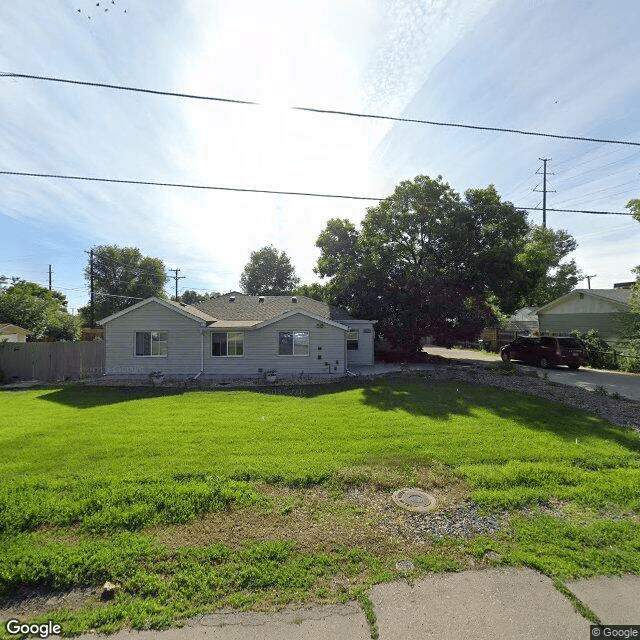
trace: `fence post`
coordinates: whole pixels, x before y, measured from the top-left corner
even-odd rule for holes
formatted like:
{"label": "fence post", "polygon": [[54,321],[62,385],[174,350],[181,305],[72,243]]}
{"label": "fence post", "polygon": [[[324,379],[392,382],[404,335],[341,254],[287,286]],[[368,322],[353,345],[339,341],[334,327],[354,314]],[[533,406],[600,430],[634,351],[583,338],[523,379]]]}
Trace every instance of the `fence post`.
{"label": "fence post", "polygon": [[613,349],[613,357],[614,365],[616,368],[617,370],[618,366],[618,354],[616,350],[617,349]]}

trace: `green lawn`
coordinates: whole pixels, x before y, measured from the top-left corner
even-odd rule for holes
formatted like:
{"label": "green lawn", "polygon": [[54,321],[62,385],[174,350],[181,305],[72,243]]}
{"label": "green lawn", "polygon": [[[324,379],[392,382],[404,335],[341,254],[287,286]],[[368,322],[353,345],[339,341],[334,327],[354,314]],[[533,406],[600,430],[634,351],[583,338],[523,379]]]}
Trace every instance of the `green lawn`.
{"label": "green lawn", "polygon": [[[123,586],[113,604],[89,603],[79,611],[55,613],[67,634],[90,628],[115,629],[125,624],[141,627],[165,625],[178,618],[223,606],[272,606],[291,601],[326,601],[359,596],[368,584],[392,578],[395,560],[410,554],[419,570],[457,570],[485,560],[488,549],[498,553],[502,564],[527,564],[559,579],[603,573],[640,572],[640,438],[637,432],[614,427],[600,418],[528,396],[454,382],[433,382],[426,378],[379,381],[355,388],[346,386],[242,391],[189,392],[73,387],[0,393],[0,583],[0,596],[28,586],[66,589],[111,579]],[[434,539],[419,552],[409,545],[373,550],[351,543],[310,549],[298,542],[261,538],[258,526],[242,546],[208,538],[206,544],[164,545],[156,533],[164,527],[187,527],[207,513],[226,512],[229,519],[255,513],[259,519],[286,518],[295,503],[255,490],[266,483],[305,490],[323,486],[333,496],[314,516],[317,520],[341,518],[358,523],[360,514],[344,501],[344,486],[361,482],[389,492],[403,486],[457,486],[460,495],[503,517],[504,525],[494,536]],[[350,589],[334,592],[327,586],[336,575],[351,575]],[[559,506],[551,516],[544,508],[550,501]]]}

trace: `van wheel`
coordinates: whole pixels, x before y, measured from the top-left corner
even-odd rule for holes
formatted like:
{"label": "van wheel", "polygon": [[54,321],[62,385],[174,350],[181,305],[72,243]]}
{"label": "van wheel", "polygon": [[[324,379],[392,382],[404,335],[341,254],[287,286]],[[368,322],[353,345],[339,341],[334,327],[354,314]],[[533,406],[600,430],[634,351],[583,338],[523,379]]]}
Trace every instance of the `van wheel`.
{"label": "van wheel", "polygon": [[543,357],[539,358],[539,359],[538,363],[541,368],[546,369],[550,367],[550,364],[547,358]]}
{"label": "van wheel", "polygon": [[580,366],[581,365],[568,365],[569,369],[574,370],[578,370]]}
{"label": "van wheel", "polygon": [[508,353],[509,352],[503,351],[501,354],[501,358],[503,362],[507,363],[510,362],[510,357]]}

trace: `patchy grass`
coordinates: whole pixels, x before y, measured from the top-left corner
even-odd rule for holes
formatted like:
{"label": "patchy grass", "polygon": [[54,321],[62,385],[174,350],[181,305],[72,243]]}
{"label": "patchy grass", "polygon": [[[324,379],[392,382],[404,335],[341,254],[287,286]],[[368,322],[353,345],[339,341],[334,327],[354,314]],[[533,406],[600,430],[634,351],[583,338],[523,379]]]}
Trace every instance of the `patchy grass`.
{"label": "patchy grass", "polygon": [[[402,575],[410,580],[429,571],[457,571],[471,566],[522,565],[533,567],[558,580],[601,574],[640,573],[640,438],[637,432],[614,427],[599,417],[528,396],[456,382],[436,382],[425,379],[382,380],[358,387],[273,388],[267,391],[188,392],[74,387],[0,393],[0,447],[9,454],[0,463],[0,597],[35,591],[97,587],[107,579],[119,585],[115,600],[104,604],[95,593],[79,609],[48,612],[68,635],[92,628],[109,632],[126,625],[138,628],[162,628],[188,616],[221,608],[280,608],[291,602],[333,602],[362,597],[370,585]],[[415,526],[471,500],[501,522],[494,535],[432,537]],[[389,498],[394,489],[419,485],[437,496],[439,511],[421,520],[396,508]],[[395,561],[410,558],[417,569],[406,575],[395,570]]]}

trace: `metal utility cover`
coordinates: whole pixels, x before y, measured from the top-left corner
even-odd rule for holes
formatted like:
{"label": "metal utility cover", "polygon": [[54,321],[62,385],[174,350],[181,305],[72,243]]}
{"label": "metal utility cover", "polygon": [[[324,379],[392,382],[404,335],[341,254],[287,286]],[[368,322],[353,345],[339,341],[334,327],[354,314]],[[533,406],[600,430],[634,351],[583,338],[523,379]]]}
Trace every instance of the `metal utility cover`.
{"label": "metal utility cover", "polygon": [[433,496],[418,488],[405,488],[397,491],[393,493],[392,498],[397,505],[405,509],[416,512],[428,512],[433,511],[436,507],[436,501]]}

